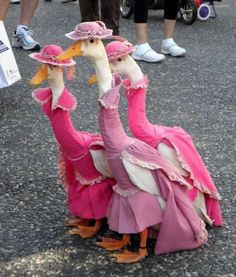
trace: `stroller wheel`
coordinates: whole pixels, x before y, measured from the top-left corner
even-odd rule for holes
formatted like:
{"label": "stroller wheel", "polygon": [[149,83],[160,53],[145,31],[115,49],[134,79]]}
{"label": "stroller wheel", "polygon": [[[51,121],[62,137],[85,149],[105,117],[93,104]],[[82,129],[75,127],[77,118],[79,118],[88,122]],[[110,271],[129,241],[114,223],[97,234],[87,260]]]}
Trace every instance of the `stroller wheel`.
{"label": "stroller wheel", "polygon": [[197,15],[199,19],[204,21],[205,20],[209,19],[209,18],[211,14],[211,9],[209,4],[206,4],[204,3],[200,5],[197,11]]}
{"label": "stroller wheel", "polygon": [[194,0],[182,0],[180,3],[179,11],[180,17],[184,24],[190,25],[194,23],[196,21],[197,17],[197,8],[195,4]]}
{"label": "stroller wheel", "polygon": [[132,15],[133,14],[134,0],[121,0],[120,3],[120,8],[121,16],[124,18],[130,18]]}

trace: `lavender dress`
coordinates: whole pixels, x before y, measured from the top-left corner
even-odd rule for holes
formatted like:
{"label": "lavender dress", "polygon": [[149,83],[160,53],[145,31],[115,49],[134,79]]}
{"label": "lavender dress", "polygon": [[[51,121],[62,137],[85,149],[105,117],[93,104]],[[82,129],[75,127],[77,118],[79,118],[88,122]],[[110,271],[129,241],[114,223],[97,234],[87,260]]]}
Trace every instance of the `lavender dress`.
{"label": "lavender dress", "polygon": [[[199,217],[193,207],[188,197],[187,191],[189,185],[176,170],[171,163],[161,157],[156,150],[139,140],[127,136],[121,124],[118,112],[119,96],[119,89],[122,82],[120,76],[115,76],[113,80],[113,88],[99,99],[100,105],[100,109],[99,120],[100,130],[104,143],[107,157],[110,168],[117,182],[113,188],[114,192],[107,210],[107,216],[110,229],[122,233],[138,233],[149,227],[160,224],[160,230],[156,241],[155,252],[157,254],[172,252],[180,250],[196,248],[207,241],[207,234],[204,223]],[[146,192],[131,181],[130,174],[125,166],[125,161],[137,166],[148,169],[151,173],[160,192],[162,197],[166,203],[165,208],[161,207],[156,195]]]}

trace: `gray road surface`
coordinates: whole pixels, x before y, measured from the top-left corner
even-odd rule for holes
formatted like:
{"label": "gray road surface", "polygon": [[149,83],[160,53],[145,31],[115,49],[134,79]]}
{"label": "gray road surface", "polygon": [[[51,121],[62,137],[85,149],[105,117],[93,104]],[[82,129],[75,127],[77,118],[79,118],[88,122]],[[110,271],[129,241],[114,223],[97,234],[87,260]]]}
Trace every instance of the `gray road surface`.
{"label": "gray road surface", "polygon": [[[23,79],[9,88],[0,90],[0,257],[0,276],[152,276],[236,276],[235,253],[236,244],[235,221],[236,210],[235,203],[236,192],[235,185],[235,164],[236,76],[236,0],[224,0],[216,6],[218,17],[204,22],[197,21],[190,27],[178,21],[175,40],[189,51],[185,58],[168,58],[161,64],[153,64],[141,63],[141,68],[149,77],[149,92],[147,101],[148,115],[153,123],[171,126],[178,125],[186,129],[192,136],[198,149],[209,169],[222,197],[221,203],[224,220],[224,228],[209,229],[209,242],[204,246],[193,251],[185,251],[169,255],[155,256],[151,243],[148,250],[150,254],[144,261],[131,265],[117,265],[107,253],[95,245],[97,238],[85,240],[67,235],[64,220],[68,213],[66,205],[66,196],[58,180],[56,161],[56,145],[47,119],[42,114],[38,105],[31,97],[32,88],[26,83],[32,76],[39,64],[29,58],[27,53],[21,50],[13,50]],[[58,44],[65,48],[72,42],[64,37],[64,33],[71,31],[80,20],[78,3],[62,5],[59,1],[53,0],[50,4],[41,1],[33,21],[32,27],[42,45],[49,44]],[[89,87],[86,82],[93,70],[87,59],[77,59],[77,74],[75,80],[67,86],[78,99],[79,107],[71,116],[77,129],[98,132],[97,117],[97,98],[96,87]],[[159,50],[163,26],[163,11],[151,11],[149,17],[149,31],[150,42],[154,49]],[[10,37],[19,16],[19,5],[10,8],[5,24]],[[121,34],[134,44],[133,21],[121,19]],[[120,106],[122,120],[127,131],[126,112],[126,99],[122,96]],[[106,230],[99,233],[100,237]]]}

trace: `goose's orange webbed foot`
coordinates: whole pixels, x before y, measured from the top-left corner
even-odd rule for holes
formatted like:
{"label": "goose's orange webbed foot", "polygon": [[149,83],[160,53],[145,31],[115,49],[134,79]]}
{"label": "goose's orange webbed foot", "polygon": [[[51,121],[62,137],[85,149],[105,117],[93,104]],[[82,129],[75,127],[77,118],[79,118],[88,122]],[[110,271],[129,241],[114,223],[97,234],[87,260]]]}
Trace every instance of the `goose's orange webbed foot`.
{"label": "goose's orange webbed foot", "polygon": [[82,237],[83,238],[89,238],[95,235],[100,229],[102,224],[100,220],[97,220],[94,226],[80,226],[69,231],[68,234],[74,235],[78,235]]}
{"label": "goose's orange webbed foot", "polygon": [[94,74],[89,78],[88,83],[89,85],[93,85],[93,84],[97,83],[98,79],[97,81],[97,76],[98,75]]}
{"label": "goose's orange webbed foot", "polygon": [[134,252],[128,251],[126,250],[121,253],[116,254],[112,254],[109,256],[115,257],[117,263],[134,263],[139,261],[143,259],[148,255],[147,252],[146,248],[140,248],[138,252]]}
{"label": "goose's orange webbed foot", "polygon": [[139,250],[138,252],[134,252],[128,251],[126,250],[121,253],[115,254],[110,255],[114,257],[115,257],[117,263],[134,263],[139,261],[145,258],[148,254],[147,255],[146,245],[148,232],[146,228],[145,230],[140,233],[140,245]]}
{"label": "goose's orange webbed foot", "polygon": [[97,245],[102,247],[109,251],[122,249],[125,246],[129,244],[130,244],[130,236],[128,235],[123,235],[123,236],[122,240],[118,240],[111,238],[107,238],[103,237],[101,242],[98,242],[96,243]]}
{"label": "goose's orange webbed foot", "polygon": [[87,226],[88,222],[88,220],[87,219],[75,218],[66,218],[65,222],[65,226],[70,227],[85,226]]}

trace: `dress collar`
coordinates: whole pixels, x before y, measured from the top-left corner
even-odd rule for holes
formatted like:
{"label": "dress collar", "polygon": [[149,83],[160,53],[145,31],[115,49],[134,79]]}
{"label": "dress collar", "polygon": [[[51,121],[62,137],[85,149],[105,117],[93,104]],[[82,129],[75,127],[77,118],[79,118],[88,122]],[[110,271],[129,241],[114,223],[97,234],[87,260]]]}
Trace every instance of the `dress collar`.
{"label": "dress collar", "polygon": [[[64,89],[56,104],[53,108],[54,111],[56,108],[60,108],[66,111],[70,111],[76,109],[77,105],[77,101],[75,97],[64,87]],[[32,95],[36,102],[41,103],[39,104],[43,105],[52,99],[52,92],[51,88],[39,88],[41,89],[34,90],[32,93]]]}

